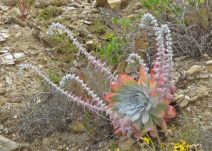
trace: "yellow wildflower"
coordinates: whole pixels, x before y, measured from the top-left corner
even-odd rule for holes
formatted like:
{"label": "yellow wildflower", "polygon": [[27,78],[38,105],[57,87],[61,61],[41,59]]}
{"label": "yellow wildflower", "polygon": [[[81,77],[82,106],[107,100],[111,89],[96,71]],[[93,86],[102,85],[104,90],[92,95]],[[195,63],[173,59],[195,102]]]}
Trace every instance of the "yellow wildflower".
{"label": "yellow wildflower", "polygon": [[190,145],[185,142],[186,141],[180,140],[179,143],[175,143],[174,146],[174,147],[173,151],[189,151],[190,147]]}
{"label": "yellow wildflower", "polygon": [[150,139],[146,137],[144,137],[143,140],[148,146],[150,143]]}
{"label": "yellow wildflower", "polygon": [[175,144],[174,147],[174,151],[186,151],[183,145],[179,144]]}

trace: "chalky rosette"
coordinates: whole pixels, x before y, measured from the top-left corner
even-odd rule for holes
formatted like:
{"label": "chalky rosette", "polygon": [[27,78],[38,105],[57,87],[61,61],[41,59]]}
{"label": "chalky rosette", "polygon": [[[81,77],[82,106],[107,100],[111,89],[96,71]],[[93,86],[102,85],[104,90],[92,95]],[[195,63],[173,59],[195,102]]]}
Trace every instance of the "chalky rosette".
{"label": "chalky rosette", "polygon": [[[106,94],[104,98],[109,104],[112,110],[122,119],[128,119],[128,124],[129,122],[127,129],[134,130],[130,133],[137,135],[141,130],[145,129],[146,131],[150,131],[153,136],[156,132],[156,126],[158,126],[165,130],[167,129],[166,121],[176,116],[176,112],[174,108],[168,104],[171,102],[166,98],[161,95],[160,91],[158,91],[157,86],[158,85],[155,79],[154,71],[152,69],[149,75],[141,66],[139,74],[139,78],[137,81],[132,78],[126,74],[120,74],[117,82],[111,83],[111,92]],[[115,129],[115,133],[120,133],[127,130],[123,130],[123,127],[117,127],[117,122],[114,127]],[[131,128],[128,126],[131,125]],[[123,124],[118,124],[121,125]]]}

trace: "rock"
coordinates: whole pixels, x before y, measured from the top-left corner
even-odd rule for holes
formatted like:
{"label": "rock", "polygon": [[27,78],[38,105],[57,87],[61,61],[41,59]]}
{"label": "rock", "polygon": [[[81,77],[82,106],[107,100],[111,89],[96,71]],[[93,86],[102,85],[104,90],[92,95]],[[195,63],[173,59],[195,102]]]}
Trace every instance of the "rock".
{"label": "rock", "polygon": [[0,54],[4,54],[9,52],[10,48],[9,47],[5,47],[1,49],[3,50],[0,51]]}
{"label": "rock", "polygon": [[95,0],[93,4],[93,7],[102,7],[116,9],[123,9],[127,7],[131,1],[132,0]]}
{"label": "rock", "polygon": [[14,117],[12,118],[17,119],[18,117],[18,115],[16,114],[12,116]]}
{"label": "rock", "polygon": [[83,23],[89,25],[93,24],[92,23],[92,22],[84,20]]}
{"label": "rock", "polygon": [[0,56],[0,64],[13,65],[14,63],[14,59],[12,54],[8,53],[1,55]]}
{"label": "rock", "polygon": [[19,148],[19,144],[18,144],[15,142],[1,135],[0,136],[0,151],[11,151],[15,150]]}
{"label": "rock", "polygon": [[0,130],[1,132],[4,128],[4,127],[1,123],[0,125]]}
{"label": "rock", "polygon": [[6,6],[0,4],[0,11],[6,12],[6,10],[7,12],[9,8]]}
{"label": "rock", "polygon": [[201,72],[204,68],[204,67],[197,65],[193,65],[191,68],[186,71],[185,70],[185,75],[192,76],[197,74]]}
{"label": "rock", "polygon": [[[203,103],[200,101],[204,100],[204,98],[209,96],[209,91],[207,87],[205,86],[201,86],[203,87],[195,87],[195,89],[190,89],[190,91],[189,96],[181,94],[175,96],[175,100],[178,102],[180,107],[186,107],[190,102]],[[185,93],[184,91],[183,93]]]}
{"label": "rock", "polygon": [[68,0],[37,0],[35,3],[35,7],[40,8],[45,8],[51,5],[54,6],[59,6],[57,7],[63,6],[68,4]]}
{"label": "rock", "polygon": [[194,91],[193,90],[193,95],[191,97],[191,101],[197,101],[202,99],[200,98],[208,97],[209,95],[209,91],[206,86],[201,86],[203,87],[200,87]]}
{"label": "rock", "polygon": [[17,52],[19,53],[14,53],[13,55],[15,59],[15,61],[19,61],[23,59],[25,56],[26,55],[22,52]]}
{"label": "rock", "polygon": [[179,104],[180,107],[186,107],[191,100],[191,98],[189,96],[185,95],[179,95],[175,96],[175,98]]}
{"label": "rock", "polygon": [[208,65],[212,65],[212,60],[210,60],[205,63]]}
{"label": "rock", "polygon": [[77,8],[83,7],[83,6],[77,3],[71,3],[67,6],[71,6]]}
{"label": "rock", "polygon": [[7,76],[5,76],[5,82],[6,86],[12,86],[13,85],[13,81],[11,77]]}
{"label": "rock", "polygon": [[110,5],[109,5],[107,0],[95,0],[92,7],[103,7],[110,8]]}
{"label": "rock", "polygon": [[116,9],[120,8],[121,4],[121,0],[108,0],[108,3],[112,9]]}
{"label": "rock", "polygon": [[49,145],[49,138],[43,138],[42,143],[42,145],[46,147],[47,146]]}
{"label": "rock", "polygon": [[65,7],[65,11],[68,11],[66,12],[76,10],[76,8],[71,6],[67,7]]}
{"label": "rock", "polygon": [[5,29],[1,30],[0,31],[0,42],[2,42],[6,41],[7,38],[10,37],[9,32],[9,30]]}

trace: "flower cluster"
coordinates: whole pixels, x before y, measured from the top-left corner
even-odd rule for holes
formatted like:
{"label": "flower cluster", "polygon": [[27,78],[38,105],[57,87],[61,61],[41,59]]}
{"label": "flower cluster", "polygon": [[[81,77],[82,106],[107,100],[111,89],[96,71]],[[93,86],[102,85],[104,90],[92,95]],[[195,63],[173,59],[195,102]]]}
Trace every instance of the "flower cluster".
{"label": "flower cluster", "polygon": [[145,63],[144,62],[144,61],[139,55],[135,53],[131,53],[128,57],[128,59],[126,60],[128,64],[134,64],[136,61],[137,60],[139,64],[139,65],[143,66],[145,71],[148,73],[149,69],[147,68]]}
{"label": "flower cluster", "polygon": [[141,30],[145,29],[150,26],[150,27],[153,26],[154,31],[155,29],[155,33],[157,44],[157,56],[155,60],[154,67],[156,81],[158,82],[160,88],[160,92],[164,94],[169,100],[173,100],[173,99],[172,95],[175,89],[174,85],[171,82],[172,79],[171,74],[174,64],[172,60],[173,54],[172,47],[172,43],[171,32],[167,25],[161,25],[159,28],[159,26],[156,19],[150,14],[145,14],[143,17],[139,26]]}
{"label": "flower cluster", "polygon": [[174,146],[173,151],[189,151],[191,146],[192,145],[187,144],[185,141],[181,140],[179,142],[174,144]]}

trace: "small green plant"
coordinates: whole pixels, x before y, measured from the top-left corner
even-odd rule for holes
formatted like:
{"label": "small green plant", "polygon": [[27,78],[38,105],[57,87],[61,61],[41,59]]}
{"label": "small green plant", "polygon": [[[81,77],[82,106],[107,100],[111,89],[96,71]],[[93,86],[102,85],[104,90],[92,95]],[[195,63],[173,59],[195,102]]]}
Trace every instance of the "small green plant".
{"label": "small green plant", "polygon": [[91,30],[96,33],[101,34],[107,33],[106,32],[107,27],[106,26],[101,19],[97,19],[94,23],[94,25]]}
{"label": "small green plant", "polygon": [[116,17],[114,17],[112,18],[112,22],[114,25],[118,25],[125,29],[130,26],[132,22],[131,19],[127,18],[120,18],[120,19]]}
{"label": "small green plant", "polygon": [[184,6],[184,4],[183,2],[179,3],[174,2],[176,1],[170,0],[140,0],[142,6],[144,6],[147,10],[153,12],[151,13],[158,17],[166,17],[168,19],[173,18],[171,19],[178,23],[183,22],[179,20],[179,15],[180,16],[181,16],[180,18],[182,18]]}
{"label": "small green plant", "polygon": [[107,33],[105,36],[106,40],[107,41],[103,47],[97,49],[97,51],[102,59],[106,60],[109,63],[113,66],[116,66],[119,62],[120,60],[123,56],[123,51],[121,49],[122,43],[120,39],[115,36],[115,35],[111,33]]}
{"label": "small green plant", "polygon": [[52,5],[49,6],[46,8],[40,11],[39,16],[38,14],[38,18],[41,20],[44,20],[45,21],[50,19],[61,14],[62,13],[62,9],[55,6],[50,6]]}
{"label": "small green plant", "polygon": [[49,79],[54,82],[54,83],[59,84],[59,83],[61,79],[60,80],[60,76],[56,71],[52,70],[49,70],[48,73]]}

